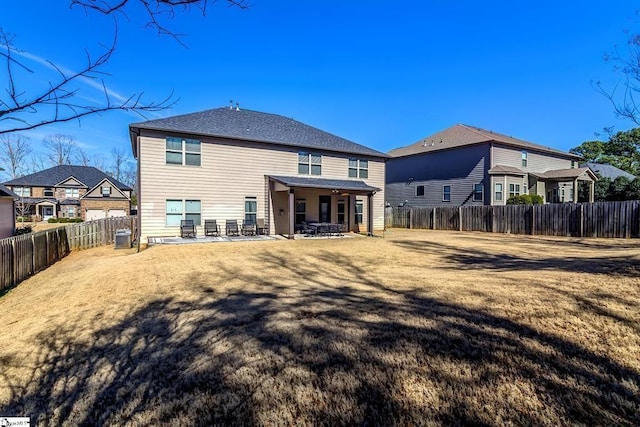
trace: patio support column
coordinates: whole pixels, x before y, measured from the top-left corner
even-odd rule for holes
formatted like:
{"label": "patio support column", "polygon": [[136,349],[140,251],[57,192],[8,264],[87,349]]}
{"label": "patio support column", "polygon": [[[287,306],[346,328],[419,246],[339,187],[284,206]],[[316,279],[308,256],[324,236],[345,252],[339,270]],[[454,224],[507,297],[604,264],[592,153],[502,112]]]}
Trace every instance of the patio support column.
{"label": "patio support column", "polygon": [[288,211],[289,219],[289,238],[293,238],[295,233],[295,208],[294,189],[290,187],[289,192],[289,207]]}
{"label": "patio support column", "polygon": [[369,236],[373,236],[373,193],[368,193],[367,196],[367,214],[368,223],[367,221],[368,234]]}
{"label": "patio support column", "polygon": [[593,181],[590,181],[589,201],[589,202],[593,203],[594,201],[595,185],[595,181],[591,180]]}
{"label": "patio support column", "polygon": [[576,177],[573,182],[573,203],[577,203],[578,201],[578,180]]}

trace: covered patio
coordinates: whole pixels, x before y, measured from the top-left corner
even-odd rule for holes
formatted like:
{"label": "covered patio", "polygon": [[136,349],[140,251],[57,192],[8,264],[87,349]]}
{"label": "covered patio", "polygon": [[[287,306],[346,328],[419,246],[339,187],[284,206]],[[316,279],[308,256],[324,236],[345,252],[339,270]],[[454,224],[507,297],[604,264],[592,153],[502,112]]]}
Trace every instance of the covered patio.
{"label": "covered patio", "polygon": [[578,202],[579,190],[581,184],[589,186],[588,191],[588,200],[583,200],[586,202],[594,202],[595,183],[598,179],[594,172],[587,168],[571,168],[569,169],[550,170],[543,173],[535,173],[529,172],[530,187],[538,187],[538,194],[544,195],[546,202],[552,203]]}
{"label": "covered patio", "polygon": [[369,185],[361,180],[347,180],[318,178],[303,176],[267,176],[268,180],[269,200],[273,208],[268,210],[273,214],[273,222],[275,229],[275,233],[291,238],[307,224],[333,224],[340,227],[341,232],[366,232],[371,236],[373,228],[373,195],[381,189]]}

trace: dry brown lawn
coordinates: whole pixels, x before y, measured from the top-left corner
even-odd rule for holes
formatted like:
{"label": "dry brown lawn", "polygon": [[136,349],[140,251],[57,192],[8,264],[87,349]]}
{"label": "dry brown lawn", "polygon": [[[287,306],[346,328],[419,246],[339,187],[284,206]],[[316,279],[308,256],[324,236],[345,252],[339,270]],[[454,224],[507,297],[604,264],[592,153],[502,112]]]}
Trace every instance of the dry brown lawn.
{"label": "dry brown lawn", "polygon": [[496,425],[639,425],[640,417],[640,240],[586,240],[487,234],[392,230],[383,238],[225,243],[153,247],[140,253],[103,248],[76,252],[0,297],[0,415],[30,415],[38,425],[193,425],[238,424],[273,425],[422,425],[455,424]]}

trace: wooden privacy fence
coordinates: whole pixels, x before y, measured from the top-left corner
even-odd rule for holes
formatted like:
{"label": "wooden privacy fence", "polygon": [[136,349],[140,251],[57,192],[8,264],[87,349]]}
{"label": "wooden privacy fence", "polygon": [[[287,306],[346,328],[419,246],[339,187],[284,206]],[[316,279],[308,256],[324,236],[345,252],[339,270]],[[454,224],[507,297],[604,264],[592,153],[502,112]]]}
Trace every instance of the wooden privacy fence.
{"label": "wooden privacy fence", "polygon": [[385,208],[385,228],[403,228],[490,232],[555,236],[595,237],[612,238],[640,238],[640,201],[625,201],[623,202],[611,202],[551,204],[529,206],[523,205],[442,207],[420,208],[416,207],[408,208]]}
{"label": "wooden privacy fence", "polygon": [[4,239],[0,239],[0,291],[13,286],[42,270],[69,254],[70,250],[90,248],[114,243],[116,230],[127,228],[132,231],[132,236],[136,236],[135,217],[114,217],[70,225]]}

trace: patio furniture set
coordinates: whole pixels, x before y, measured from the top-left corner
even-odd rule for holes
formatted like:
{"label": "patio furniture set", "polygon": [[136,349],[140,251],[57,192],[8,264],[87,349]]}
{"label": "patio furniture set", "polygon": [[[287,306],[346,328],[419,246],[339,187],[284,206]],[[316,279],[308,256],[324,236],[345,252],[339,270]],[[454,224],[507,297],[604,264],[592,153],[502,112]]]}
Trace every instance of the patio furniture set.
{"label": "patio furniture set", "polygon": [[318,237],[339,236],[343,236],[344,228],[343,224],[336,223],[318,222],[302,222],[300,225],[300,233],[307,236]]}
{"label": "patio furniture set", "polygon": [[[257,219],[257,222],[249,221],[242,221],[242,224],[238,224],[238,221],[234,219],[225,220],[225,236],[248,236],[263,235],[267,234],[268,227],[266,225],[264,219]],[[191,237],[195,238],[197,234],[196,226],[193,220],[182,220],[180,227],[180,235],[182,238],[187,237]],[[211,236],[216,237],[221,235],[221,228],[217,221],[218,220],[204,220],[204,230],[205,236]]]}

